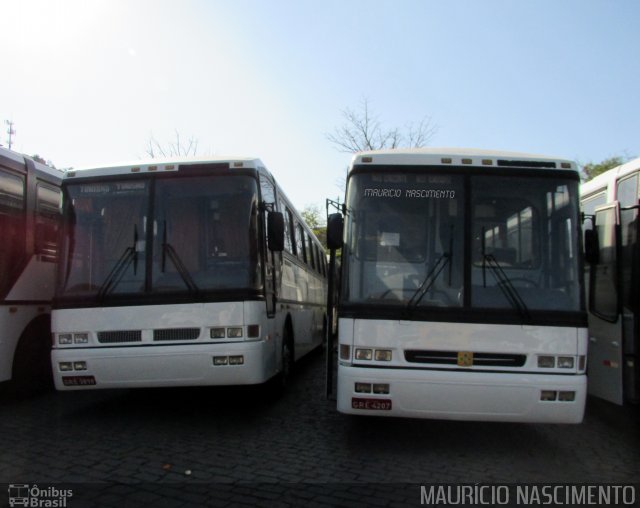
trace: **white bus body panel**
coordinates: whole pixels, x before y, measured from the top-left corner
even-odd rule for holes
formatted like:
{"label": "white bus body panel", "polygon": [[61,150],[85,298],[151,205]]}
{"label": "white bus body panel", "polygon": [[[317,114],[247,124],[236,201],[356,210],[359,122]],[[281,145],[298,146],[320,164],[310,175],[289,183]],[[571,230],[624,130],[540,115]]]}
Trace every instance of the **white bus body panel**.
{"label": "white bus body panel", "polygon": [[[586,375],[577,371],[577,356],[587,354],[587,330],[574,328],[456,323],[339,319],[340,344],[350,345],[352,351],[358,347],[392,349],[392,362],[355,360],[350,363],[342,361],[338,367],[338,408],[340,412],[353,414],[464,420],[563,423],[578,423],[582,421],[586,396]],[[408,349],[447,351],[525,354],[527,358],[524,367],[481,367],[461,368],[449,365],[430,366],[407,362],[403,352]],[[553,374],[537,367],[537,354],[546,355],[564,355],[576,357],[576,368]],[[385,383],[390,385],[389,395],[370,395],[354,392],[356,383]],[[352,398],[363,399],[385,399],[391,401],[391,409],[353,409]],[[575,391],[575,400],[571,402],[541,400],[541,390]]]}
{"label": "white bus body panel", "polygon": [[[78,309],[57,309],[52,316],[53,333],[89,333],[88,345],[58,346],[52,350],[52,365],[56,389],[61,390],[78,389],[84,386],[64,386],[63,376],[94,376],[96,383],[85,388],[114,388],[171,386],[254,384],[264,382],[277,373],[281,340],[281,333],[277,332],[275,320],[266,320],[265,302],[242,302],[159,305]],[[98,343],[97,332],[115,330],[140,330],[142,338],[140,342],[104,344]],[[186,341],[153,341],[153,330],[200,328],[199,339]],[[244,340],[210,339],[211,327],[235,327],[244,326]],[[243,355],[243,365],[213,365],[213,356]],[[87,369],[82,371],[64,372],[60,370],[60,362],[86,362]],[[248,339],[246,325],[260,324],[260,338]]]}
{"label": "white bus body panel", "polygon": [[589,363],[588,390],[590,394],[620,405],[624,404],[623,391],[623,363],[622,332],[622,319],[614,323],[610,323],[590,313],[589,318]]}
{"label": "white bus body panel", "polygon": [[293,332],[295,342],[294,349],[296,360],[318,347],[324,339],[325,308],[326,302],[326,281],[315,274],[283,256],[281,282],[279,299],[284,303],[278,305],[278,313],[282,323],[280,329],[284,328],[284,317],[289,314],[292,320]]}
{"label": "white bus body panel", "polygon": [[33,256],[22,274],[11,289],[7,296],[5,301],[10,304],[11,300],[26,301],[37,301],[50,302],[53,296],[54,291],[55,269],[55,264],[41,261],[37,256]]}
{"label": "white bus body panel", "polygon": [[[271,348],[271,344],[263,340],[237,343],[151,346],[60,350],[53,350],[52,358],[56,390],[70,390],[86,388],[103,389],[209,385],[238,385],[263,383],[271,377],[263,360],[266,356],[264,351]],[[96,385],[76,386],[66,386],[62,380],[64,376],[94,376]],[[244,361],[243,365],[231,365],[213,366],[213,356],[243,355]],[[80,362],[87,362],[87,370],[80,372],[59,372],[59,362]]]}

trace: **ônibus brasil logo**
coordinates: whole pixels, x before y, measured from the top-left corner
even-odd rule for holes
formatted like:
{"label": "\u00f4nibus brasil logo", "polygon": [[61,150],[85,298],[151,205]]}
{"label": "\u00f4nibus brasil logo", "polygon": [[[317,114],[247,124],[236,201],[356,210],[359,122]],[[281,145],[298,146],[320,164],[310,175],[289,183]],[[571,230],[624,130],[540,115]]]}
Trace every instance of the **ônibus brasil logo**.
{"label": "\u00f4nibus brasil logo", "polygon": [[72,489],[61,489],[50,486],[45,488],[41,488],[36,485],[22,484],[9,484],[8,490],[9,504],[10,507],[56,508],[64,508],[68,506],[67,500],[73,496]]}

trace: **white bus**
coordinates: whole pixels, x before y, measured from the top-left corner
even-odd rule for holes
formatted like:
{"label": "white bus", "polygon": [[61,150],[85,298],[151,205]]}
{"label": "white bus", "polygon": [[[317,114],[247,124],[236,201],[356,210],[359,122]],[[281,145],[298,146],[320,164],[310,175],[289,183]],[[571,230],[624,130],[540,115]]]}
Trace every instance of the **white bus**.
{"label": "white bus", "polygon": [[589,393],[618,404],[640,402],[640,257],[638,250],[638,226],[640,157],[608,171],[581,186],[581,204],[585,217],[584,224],[585,230],[593,229],[594,223],[598,244],[598,256],[587,264],[589,315]]}
{"label": "white bus", "polygon": [[2,236],[0,249],[0,381],[13,380],[13,387],[21,391],[30,391],[51,383],[50,355],[51,344],[50,307],[54,289],[55,263],[57,256],[57,236],[60,212],[60,184],[63,173],[10,150],[0,148],[0,229]]}
{"label": "white bus", "polygon": [[328,235],[329,248],[342,247],[342,277],[338,316],[337,408],[341,413],[464,420],[577,423],[583,419],[586,391],[587,318],[584,306],[578,199],[579,177],[572,161],[523,154],[453,149],[417,149],[365,152],[354,155],[348,174],[344,222],[339,214],[330,215]]}
{"label": "white bus", "polygon": [[58,283],[52,317],[54,339],[52,366],[57,390],[175,386],[260,384],[279,374],[286,380],[294,361],[321,344],[326,316],[326,265],[321,246],[259,159],[246,158],[215,158],[142,163],[68,172],[63,182],[63,229],[60,251]]}

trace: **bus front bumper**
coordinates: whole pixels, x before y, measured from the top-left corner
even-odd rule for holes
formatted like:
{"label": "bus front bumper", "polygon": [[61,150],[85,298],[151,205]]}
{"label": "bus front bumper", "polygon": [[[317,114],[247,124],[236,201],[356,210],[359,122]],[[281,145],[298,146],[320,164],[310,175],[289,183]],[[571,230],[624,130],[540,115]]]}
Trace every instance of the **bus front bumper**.
{"label": "bus front bumper", "polygon": [[136,388],[174,386],[236,385],[260,384],[269,379],[275,372],[275,365],[269,365],[265,358],[273,356],[265,350],[271,346],[263,341],[237,343],[153,346],[94,348],[56,349],[52,350],[52,366],[56,390]]}
{"label": "bus front bumper", "polygon": [[556,375],[525,373],[503,373],[444,370],[362,368],[340,364],[338,368],[338,383],[337,406],[340,412],[350,414],[458,420],[546,423],[581,423],[584,413],[586,394],[586,375]]}

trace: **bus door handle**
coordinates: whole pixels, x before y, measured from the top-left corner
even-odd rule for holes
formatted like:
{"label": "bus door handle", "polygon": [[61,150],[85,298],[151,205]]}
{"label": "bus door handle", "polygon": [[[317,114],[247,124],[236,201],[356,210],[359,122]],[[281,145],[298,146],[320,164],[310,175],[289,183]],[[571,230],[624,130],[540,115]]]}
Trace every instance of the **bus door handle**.
{"label": "bus door handle", "polygon": [[612,348],[613,347],[619,348],[620,345],[618,341],[612,341],[611,344]]}
{"label": "bus door handle", "polygon": [[594,337],[592,335],[589,339],[590,342],[592,343],[596,343],[597,341],[598,340]]}

